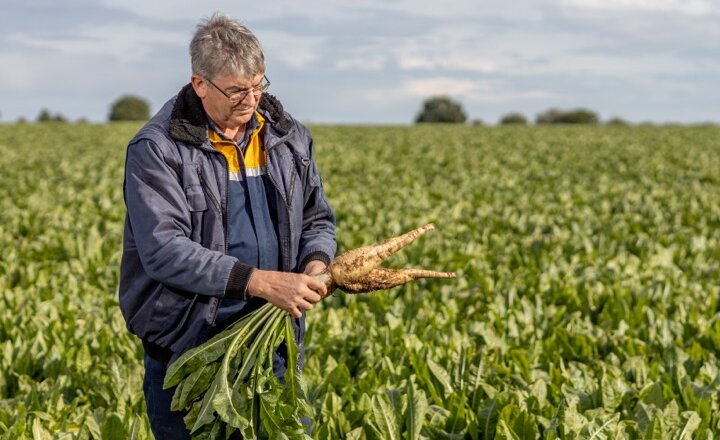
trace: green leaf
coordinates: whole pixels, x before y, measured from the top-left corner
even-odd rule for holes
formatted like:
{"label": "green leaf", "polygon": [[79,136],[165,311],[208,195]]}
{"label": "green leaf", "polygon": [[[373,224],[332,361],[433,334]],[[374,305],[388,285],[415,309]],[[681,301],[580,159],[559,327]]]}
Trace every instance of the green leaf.
{"label": "green leaf", "polygon": [[257,329],[256,325],[258,321],[263,321],[266,317],[268,313],[276,309],[272,304],[268,303],[259,309],[243,318],[225,330],[198,347],[187,351],[168,367],[164,382],[164,388],[167,389],[176,385],[186,376],[221,357],[226,353],[229,345],[237,338]]}
{"label": "green leaf", "polygon": [[221,380],[221,373],[219,370],[210,387],[206,392],[198,408],[198,412],[194,419],[194,421],[191,419],[192,424],[191,433],[198,431],[203,426],[214,421],[215,419],[215,411],[213,407],[213,401],[219,388],[219,384]]}
{"label": "green leaf", "polygon": [[285,336],[284,338],[287,349],[287,367],[284,376],[286,385],[288,388],[289,394],[289,399],[294,403],[301,398],[300,393],[300,386],[298,378],[300,372],[298,364],[299,356],[299,351],[295,340],[295,336],[291,317],[288,315],[283,318],[285,325],[284,324]]}
{"label": "green leaf", "polygon": [[103,424],[102,429],[102,440],[127,440],[128,434],[125,430],[124,425],[122,420],[117,414],[112,414],[106,418]]}
{"label": "green leaf", "polygon": [[653,405],[658,408],[664,408],[666,404],[666,400],[663,394],[662,384],[659,382],[655,382],[648,385],[640,392],[640,396],[643,402],[650,405]]}
{"label": "green leaf", "polygon": [[96,418],[91,415],[89,415],[84,418],[84,424],[85,426],[93,437],[98,439],[102,438],[101,435],[101,431],[100,427],[97,423]]}
{"label": "green leaf", "polygon": [[504,420],[500,420],[497,424],[494,438],[500,440],[521,440],[508,426]]}
{"label": "green leaf", "polygon": [[92,366],[92,357],[89,349],[87,345],[82,345],[78,351],[76,357],[75,363],[78,370],[82,373],[87,373]]}
{"label": "green leaf", "polygon": [[189,403],[206,391],[213,379],[219,367],[218,362],[213,362],[200,368],[185,379],[179,384],[173,396],[171,407],[172,411],[180,411],[185,409]]}
{"label": "green leaf", "polygon": [[477,417],[479,426],[483,435],[483,439],[489,440],[493,438],[499,415],[498,403],[499,396],[496,396],[489,401],[478,413]]}
{"label": "green leaf", "polygon": [[[283,322],[283,311],[274,307],[272,313],[264,315],[265,319],[258,321],[244,332],[239,332],[229,345],[217,374],[218,388],[215,396],[212,401],[212,405],[224,422],[236,428],[241,429],[247,428],[253,421],[252,408],[250,414],[242,412],[241,397],[235,387],[230,387],[229,375],[236,374],[229,369],[231,359],[235,356],[243,339],[250,340],[246,336],[254,337],[249,350],[244,354],[240,371],[236,373],[239,381],[243,380],[254,366],[256,371],[261,370],[268,361],[272,366],[272,357],[268,355],[269,345],[269,341],[274,338],[275,332]],[[260,377],[253,377],[251,381],[258,381]],[[258,330],[259,334],[255,335]]]}
{"label": "green leaf", "polygon": [[451,382],[450,376],[446,370],[442,367],[433,361],[432,359],[428,358],[427,361],[427,365],[430,370],[435,378],[439,381],[445,390],[445,396],[454,392]]}
{"label": "green leaf", "polygon": [[346,434],[346,440],[362,440],[364,437],[364,433],[363,428],[359,427],[354,429]]}
{"label": "green leaf", "polygon": [[408,402],[405,418],[405,428],[407,432],[407,440],[416,440],[420,439],[421,431],[428,408],[428,403],[424,391],[417,389],[414,383],[414,376],[411,376],[407,383],[406,390]]}
{"label": "green leaf", "polygon": [[51,440],[53,435],[49,432],[43,427],[41,422],[39,418],[34,418],[32,425],[32,430],[33,440]]}
{"label": "green leaf", "polygon": [[510,403],[500,411],[498,423],[498,428],[503,425],[502,429],[507,431],[507,433],[498,432],[496,435],[506,435],[510,433],[512,437],[500,437],[503,438],[511,438],[519,440],[535,440],[538,435],[538,431],[537,426],[532,417],[526,411],[521,409],[515,403]]}
{"label": "green leaf", "polygon": [[663,440],[664,435],[662,419],[656,415],[651,421],[646,430],[643,439],[646,440]]}
{"label": "green leaf", "polygon": [[613,424],[617,423],[616,422],[616,415],[614,414],[607,420],[595,430],[592,431],[592,434],[588,440],[602,439],[604,440],[606,438],[605,431],[612,432]]}
{"label": "green leaf", "polygon": [[305,437],[305,428],[300,421],[300,419],[294,415],[295,407],[295,402],[289,401],[285,401],[279,396],[280,384],[272,373],[272,370],[267,370],[268,382],[274,382],[276,386],[270,388],[265,392],[260,395],[260,408],[261,420],[266,431],[271,438],[281,438],[293,440],[303,440]]}
{"label": "green leaf", "polygon": [[601,380],[601,392],[603,408],[609,411],[614,411],[622,401],[622,399],[628,388],[624,380],[618,377],[612,376],[607,372],[605,372]]}
{"label": "green leaf", "polygon": [[678,435],[675,439],[678,440],[688,440],[692,438],[692,434],[698,429],[702,420],[696,412],[692,411],[687,411],[682,413],[681,417],[682,419]]}
{"label": "green leaf", "polygon": [[262,368],[266,361],[272,361],[271,353],[275,350],[276,346],[271,346],[270,341],[277,341],[278,331],[282,332],[281,326],[285,312],[281,309],[273,307],[243,335],[244,339],[238,341],[244,346],[249,342],[251,342],[248,350],[243,352],[243,360],[240,368],[237,374],[236,382],[244,379],[250,372],[254,368]]}
{"label": "green leaf", "polygon": [[373,419],[380,433],[384,439],[397,440],[401,440],[398,416],[388,401],[386,396],[377,396],[373,396]]}
{"label": "green leaf", "polygon": [[200,429],[192,435],[192,440],[225,440],[227,437],[224,423],[220,419],[216,419],[215,421],[210,424],[206,424]]}

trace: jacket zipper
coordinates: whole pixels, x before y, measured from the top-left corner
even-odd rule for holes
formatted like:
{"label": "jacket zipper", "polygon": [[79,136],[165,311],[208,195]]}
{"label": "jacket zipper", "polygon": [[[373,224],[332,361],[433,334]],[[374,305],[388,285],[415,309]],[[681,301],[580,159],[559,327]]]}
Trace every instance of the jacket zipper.
{"label": "jacket zipper", "polygon": [[[210,198],[212,202],[216,207],[220,213],[223,221],[224,247],[224,254],[228,255],[228,240],[227,213],[223,210],[221,205],[212,193],[199,168],[197,170],[201,185]],[[217,152],[224,162],[225,164],[226,192],[226,207],[228,206],[229,190],[229,175],[227,159],[221,153]],[[215,327],[219,305],[219,299],[215,298],[215,306],[212,312],[212,317],[209,323],[211,327]]]}
{"label": "jacket zipper", "polygon": [[[283,201],[285,209],[289,233],[288,240],[292,240],[293,232],[292,222],[290,218],[290,202],[280,189],[280,187],[270,171],[270,159],[267,160],[268,170],[268,175],[273,185]],[[295,130],[291,130],[288,134],[277,140],[273,145],[266,148],[266,155],[269,157],[274,148],[288,139],[293,135]],[[281,246],[281,251],[283,256],[284,266],[283,270],[288,271],[292,270],[289,259],[288,251],[284,251]],[[290,243],[286,244],[289,251]]]}
{"label": "jacket zipper", "polygon": [[224,217],[220,203],[218,201],[212,193],[199,168],[198,167],[197,171],[201,186],[202,186],[206,193],[209,197],[219,213]]}
{"label": "jacket zipper", "polygon": [[[284,136],[276,141],[272,146],[266,147],[265,152],[266,150],[266,155],[270,155],[271,151],[275,149],[275,147],[286,141],[288,139],[293,135],[295,130],[293,129]],[[268,174],[273,185],[281,196],[282,199],[287,209],[289,215],[289,201],[280,189],[278,184],[271,174],[268,169]],[[269,160],[266,162],[269,164]]]}

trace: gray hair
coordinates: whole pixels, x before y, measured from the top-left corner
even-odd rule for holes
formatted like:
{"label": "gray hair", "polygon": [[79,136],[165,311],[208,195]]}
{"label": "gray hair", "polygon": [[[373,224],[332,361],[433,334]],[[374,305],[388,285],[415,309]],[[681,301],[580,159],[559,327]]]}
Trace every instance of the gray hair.
{"label": "gray hair", "polygon": [[222,74],[228,74],[240,76],[253,76],[265,72],[265,63],[263,51],[259,41],[252,32],[238,21],[216,12],[209,18],[201,21],[190,44],[190,54],[193,74],[211,79]]}

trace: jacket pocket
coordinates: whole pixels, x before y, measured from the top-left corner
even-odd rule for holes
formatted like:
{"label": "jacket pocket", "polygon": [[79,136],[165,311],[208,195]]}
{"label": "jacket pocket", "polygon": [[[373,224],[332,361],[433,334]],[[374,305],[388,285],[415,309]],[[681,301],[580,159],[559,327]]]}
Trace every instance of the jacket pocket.
{"label": "jacket pocket", "polygon": [[156,336],[149,338],[151,342],[156,343],[164,347],[168,347],[177,340],[179,335],[182,335],[193,311],[198,295],[177,293],[166,287],[162,287],[154,304],[151,319],[149,325],[149,334]]}
{"label": "jacket pocket", "polygon": [[198,167],[197,174],[201,191],[205,193],[210,199],[213,205],[218,213],[222,213],[221,205],[219,201],[215,196],[207,182],[203,176],[201,171]]}
{"label": "jacket pocket", "polygon": [[202,235],[204,218],[207,211],[208,207],[205,195],[201,186],[199,184],[186,187],[185,190],[191,222],[191,227],[189,237],[193,242],[202,243]]}
{"label": "jacket pocket", "polygon": [[185,188],[185,192],[190,212],[204,211],[207,210],[207,203],[204,192],[202,186],[198,184],[199,185],[193,185]]}

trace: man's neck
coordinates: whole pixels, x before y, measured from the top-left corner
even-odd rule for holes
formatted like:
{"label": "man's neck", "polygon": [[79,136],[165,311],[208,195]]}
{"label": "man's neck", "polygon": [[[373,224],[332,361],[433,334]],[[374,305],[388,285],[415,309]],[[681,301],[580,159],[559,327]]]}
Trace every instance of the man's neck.
{"label": "man's neck", "polygon": [[236,141],[242,137],[245,131],[246,123],[241,126],[232,128],[223,126],[222,124],[218,124],[217,122],[213,121],[223,135],[232,140]]}

